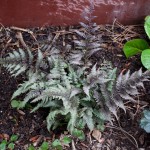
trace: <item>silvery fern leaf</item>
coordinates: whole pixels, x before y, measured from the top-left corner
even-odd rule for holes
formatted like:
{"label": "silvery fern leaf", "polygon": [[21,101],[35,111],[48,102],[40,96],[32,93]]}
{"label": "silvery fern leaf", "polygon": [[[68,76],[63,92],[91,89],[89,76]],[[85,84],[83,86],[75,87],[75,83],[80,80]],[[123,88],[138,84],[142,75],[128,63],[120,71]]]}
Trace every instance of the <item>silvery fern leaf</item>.
{"label": "silvery fern leaf", "polygon": [[97,26],[97,24],[92,22],[93,20],[96,16],[93,16],[94,9],[94,5],[93,2],[90,2],[90,6],[89,7],[84,9],[82,16],[82,18],[86,21],[83,23],[84,22],[80,22],[80,25],[84,28],[83,31],[79,31],[77,30],[75,31],[77,34],[78,35],[83,39],[79,40],[76,40],[74,41],[75,45],[75,49],[80,50],[82,54],[83,53],[84,53],[84,57],[82,57],[82,61],[86,64],[87,62],[85,61],[89,58],[95,53],[100,50],[101,50],[101,40],[102,42],[101,38],[98,38],[97,35],[97,31],[99,30],[99,26]]}
{"label": "silvery fern leaf", "polygon": [[6,58],[2,58],[0,59],[0,63],[13,75],[11,76],[15,76],[15,77],[28,70],[32,71],[40,69],[40,65],[42,65],[42,67],[44,67],[48,64],[43,65],[41,64],[45,64],[43,62],[43,58],[42,53],[39,49],[38,51],[38,55],[37,60],[35,65],[34,67],[33,61],[34,57],[30,50],[28,49],[27,48],[26,53],[24,50],[20,49],[18,51],[14,50],[11,54],[10,52]]}
{"label": "silvery fern leaf", "polygon": [[29,80],[28,81],[24,81],[24,83],[20,84],[18,89],[14,92],[12,98],[10,99],[13,99],[20,95],[21,94],[25,93],[31,89],[36,89],[38,85],[38,84],[37,80],[41,80],[42,79],[40,74],[39,76],[37,73],[33,73],[33,75],[30,71],[29,73]]}
{"label": "silvery fern leaf", "polygon": [[90,85],[84,85],[83,88],[84,93],[89,97],[90,97],[90,87],[91,89]]}
{"label": "silvery fern leaf", "polygon": [[72,90],[71,88],[70,98],[69,96],[70,99],[78,94],[82,92],[82,90],[78,88],[73,88]]}
{"label": "silvery fern leaf", "polygon": [[150,77],[146,75],[148,74],[146,72],[146,74],[141,72],[143,71],[141,69],[135,72],[130,75],[130,72],[129,71],[124,75],[121,73],[117,79],[116,82],[116,91],[113,92],[117,92],[120,96],[122,99],[129,100],[133,102],[137,102],[131,97],[137,95],[139,93],[137,87],[139,87],[140,84],[143,88],[144,87],[143,84],[144,80],[146,80]]}
{"label": "silvery fern leaf", "polygon": [[77,110],[75,107],[74,109],[70,109],[70,117],[67,127],[68,130],[71,131],[71,134],[73,130],[74,130],[77,118],[78,115]]}
{"label": "silvery fern leaf", "polygon": [[38,49],[38,55],[35,68],[36,68],[37,71],[40,67],[41,63],[43,59],[43,55],[41,51]]}
{"label": "silvery fern leaf", "polygon": [[[75,30],[75,34],[76,33],[80,36],[84,38],[86,38],[86,37],[85,33],[77,30]],[[74,41],[77,45],[79,43],[77,43]],[[82,26],[84,24],[83,22]],[[85,26],[86,28],[86,25]]]}
{"label": "silvery fern leaf", "polygon": [[78,47],[79,49],[79,47],[84,48],[86,45],[87,44],[83,41],[79,41],[75,40],[74,42]]}
{"label": "silvery fern leaf", "polygon": [[71,53],[69,57],[69,60],[68,60],[70,64],[75,65],[83,65],[83,63],[82,59],[84,55],[82,52],[78,51],[75,51]]}
{"label": "silvery fern leaf", "polygon": [[93,115],[93,110],[89,108],[84,112],[83,119],[83,121],[84,119],[87,125],[91,132],[94,128],[94,124]]}

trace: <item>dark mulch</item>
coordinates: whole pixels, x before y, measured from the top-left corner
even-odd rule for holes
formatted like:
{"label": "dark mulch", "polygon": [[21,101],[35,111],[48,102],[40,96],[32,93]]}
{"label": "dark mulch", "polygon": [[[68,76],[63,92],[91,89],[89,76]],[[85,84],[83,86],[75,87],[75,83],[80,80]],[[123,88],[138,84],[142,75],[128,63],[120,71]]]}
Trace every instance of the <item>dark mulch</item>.
{"label": "dark mulch", "polygon": [[[10,136],[13,134],[19,135],[19,139],[16,143],[15,150],[24,150],[29,144],[34,142],[33,138],[40,139],[38,145],[44,140],[48,141],[52,141],[56,138],[59,138],[61,134],[65,131],[65,127],[56,131],[52,132],[48,132],[46,128],[46,124],[45,120],[48,110],[41,109],[34,113],[30,114],[30,107],[22,110],[16,110],[11,108],[10,101],[12,94],[17,88],[18,84],[23,82],[24,77],[22,76],[18,77],[15,79],[10,76],[2,67],[0,73],[0,135],[5,134]],[[81,141],[74,139],[76,149],[79,150],[123,150],[135,150],[139,148],[142,148],[147,150],[150,149],[150,134],[145,133],[139,126],[139,122],[141,115],[142,110],[148,105],[150,104],[150,83],[145,83],[146,89],[141,91],[141,95],[137,97],[139,104],[134,104],[126,103],[127,112],[125,113],[119,110],[118,111],[119,120],[114,122],[113,126],[108,123],[102,135],[101,142],[96,141],[87,131],[86,141]],[[73,45],[72,41],[75,38],[79,38],[73,33],[74,29],[81,29],[78,27],[69,27],[65,28],[59,27],[50,27],[36,28],[28,30],[21,29],[17,28],[8,28],[0,27],[0,54],[4,55],[11,51],[20,47],[23,48],[27,45],[32,47],[33,52],[44,43],[51,44],[51,40],[47,41],[51,37],[54,43],[57,42],[57,46],[63,50],[67,43]],[[118,72],[126,72],[129,68],[131,71],[135,71],[142,67],[141,65],[139,56],[131,58],[127,60],[123,54],[122,50],[123,44],[127,40],[138,37],[139,38],[145,38],[142,26],[127,26],[125,27],[117,23],[113,26],[101,26],[98,34],[102,34],[103,46],[102,51],[96,53],[93,57],[93,62],[97,62],[100,64],[104,59],[112,62],[113,66],[118,68]],[[70,147],[66,147],[66,149],[73,149],[70,144]],[[21,39],[23,36],[23,40]]]}

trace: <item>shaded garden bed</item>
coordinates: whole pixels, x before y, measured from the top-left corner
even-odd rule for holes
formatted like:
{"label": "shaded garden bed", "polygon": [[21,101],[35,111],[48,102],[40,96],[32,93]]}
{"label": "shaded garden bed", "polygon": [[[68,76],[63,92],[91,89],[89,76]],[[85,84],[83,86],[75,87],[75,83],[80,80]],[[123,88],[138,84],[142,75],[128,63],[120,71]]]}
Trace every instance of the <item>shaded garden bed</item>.
{"label": "shaded garden bed", "polygon": [[[70,136],[68,132],[63,133],[66,131],[66,125],[62,126],[62,129],[51,132],[47,131],[45,119],[48,111],[44,109],[40,109],[34,113],[30,114],[31,108],[32,106],[22,110],[18,110],[12,109],[10,104],[11,102],[10,100],[13,93],[17,88],[18,84],[23,82],[24,76],[20,76],[15,79],[10,76],[8,72],[1,67],[0,74],[0,135],[1,140],[8,135],[16,134],[20,136],[15,145],[15,149],[19,150],[27,149],[29,144],[37,143],[34,145],[38,146],[44,141],[52,142],[55,138],[59,139],[62,135],[66,134]],[[150,83],[146,82],[145,84],[146,90],[141,90],[140,95],[135,99],[140,103],[133,104],[126,102],[127,113],[118,110],[119,121],[114,120],[114,125],[109,124],[111,123],[106,123],[104,132],[103,132],[99,142],[93,138],[92,134],[85,130],[86,137],[86,141],[81,141],[74,138],[73,142],[77,150],[92,149],[90,150],[109,149],[121,149],[126,150],[130,149],[136,150],[137,148],[141,148],[150,149],[150,143],[149,141],[150,135],[144,132],[139,126],[139,121],[141,117],[141,113],[144,108],[149,104],[150,100],[150,94],[149,85]],[[59,27],[47,27],[28,29],[16,28],[18,27],[7,28],[1,27],[0,38],[0,54],[4,56],[8,53],[19,48],[25,49],[28,45],[34,53],[35,51],[43,45],[47,45],[47,48],[53,44],[57,43],[57,47],[65,54],[65,49],[67,44],[71,45],[73,51],[74,47],[73,40],[81,38],[75,33],[75,29],[80,30],[84,30],[83,28],[77,27],[69,27],[65,28]],[[99,26],[99,29],[97,35],[101,36],[102,42],[102,49],[96,53],[92,56],[92,60],[93,64],[101,64],[104,60],[111,61],[114,67],[118,67],[118,73],[125,72],[129,69],[132,71],[136,71],[142,67],[139,57],[133,57],[127,60],[124,55],[122,49],[125,42],[130,39],[138,37],[139,38],[146,38],[144,34],[143,28],[141,25],[133,26],[123,26],[117,22],[112,26]],[[68,146],[64,146],[64,149],[73,149],[73,143]]]}

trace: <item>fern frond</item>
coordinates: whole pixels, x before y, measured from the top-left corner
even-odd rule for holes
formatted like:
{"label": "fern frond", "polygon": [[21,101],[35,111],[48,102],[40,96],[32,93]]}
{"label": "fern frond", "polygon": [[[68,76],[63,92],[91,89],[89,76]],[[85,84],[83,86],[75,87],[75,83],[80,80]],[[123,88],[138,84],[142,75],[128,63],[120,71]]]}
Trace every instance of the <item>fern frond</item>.
{"label": "fern frond", "polygon": [[[89,7],[84,9],[82,16],[85,21],[84,23],[82,22],[80,22],[80,24],[83,28],[85,30],[79,31],[80,30],[75,30],[75,33],[82,38],[80,39],[82,40],[74,40],[75,46],[75,51],[72,52],[70,59],[69,59],[71,64],[82,65],[82,63],[86,64],[91,60],[87,59],[89,58],[95,53],[100,50],[101,50],[101,44],[102,40],[97,36],[97,31],[99,30],[99,26],[95,23],[94,24],[93,19],[97,16],[93,16],[94,9],[94,5],[92,1],[91,2]],[[75,53],[77,54],[74,54]]]}
{"label": "fern frond", "polygon": [[70,112],[70,117],[67,127],[68,130],[71,131],[71,134],[74,129],[76,124],[78,113],[77,112],[77,108],[73,108],[75,109],[71,109]]}
{"label": "fern frond", "polygon": [[122,98],[126,100],[130,100],[134,102],[136,101],[132,98],[132,95],[136,95],[139,94],[138,91],[137,87],[141,86],[144,87],[143,84],[144,81],[147,80],[148,80],[149,76],[148,76],[143,73],[142,72],[141,68],[140,70],[137,70],[139,71],[132,73],[130,76],[129,71],[124,75],[122,74],[120,74],[116,82],[116,90],[120,96]]}
{"label": "fern frond", "polygon": [[29,72],[28,77],[29,75],[29,80],[28,81],[24,81],[24,83],[19,85],[19,87],[13,94],[12,98],[10,99],[13,99],[22,94],[25,93],[31,89],[36,89],[36,88],[39,83],[39,82],[42,78],[42,76],[37,74],[38,73],[33,73]]}
{"label": "fern frond", "polygon": [[47,129],[50,130],[56,121],[55,122],[55,118],[58,114],[65,115],[68,113],[63,110],[52,110],[54,111],[50,111],[49,116],[48,114],[46,121],[47,119]]}
{"label": "fern frond", "polygon": [[34,57],[30,50],[28,48],[26,52],[24,50],[20,49],[18,51],[14,50],[11,54],[10,52],[6,58],[1,58],[0,60],[0,64],[1,64],[9,71],[12,76],[16,76],[15,77],[28,70],[33,72],[35,72],[42,68],[45,69],[47,68],[47,64],[45,60],[42,59],[44,58],[42,53],[39,49],[38,52],[38,54],[36,63],[34,65]]}
{"label": "fern frond", "polygon": [[91,132],[94,128],[94,123],[95,125],[93,118],[93,110],[91,108],[87,108],[87,109],[84,114],[83,117],[84,122],[85,121],[87,125]]}

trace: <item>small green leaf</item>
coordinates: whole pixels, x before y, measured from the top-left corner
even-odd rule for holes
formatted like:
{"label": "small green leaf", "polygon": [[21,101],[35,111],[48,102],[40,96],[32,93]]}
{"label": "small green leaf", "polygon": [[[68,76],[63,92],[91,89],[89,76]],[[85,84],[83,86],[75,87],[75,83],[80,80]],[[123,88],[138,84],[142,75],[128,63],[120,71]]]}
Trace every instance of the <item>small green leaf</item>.
{"label": "small green leaf", "polygon": [[145,19],[145,24],[144,25],[145,31],[147,35],[149,38],[150,40],[150,16],[147,16]]}
{"label": "small green leaf", "polygon": [[150,111],[148,110],[144,110],[143,113],[144,115],[140,122],[140,124],[141,128],[142,128],[148,133],[150,133]]}
{"label": "small green leaf", "polygon": [[5,140],[3,140],[0,145],[0,150],[6,150],[7,141]]}
{"label": "small green leaf", "polygon": [[144,67],[149,70],[150,68],[150,49],[147,49],[143,51],[141,57],[141,61]]}
{"label": "small green leaf", "polygon": [[59,145],[61,145],[61,144],[60,140],[56,139],[52,142],[52,146],[55,147]]}
{"label": "small green leaf", "polygon": [[63,150],[62,147],[60,140],[57,139],[52,142],[52,147],[57,149],[58,150]]}
{"label": "small green leaf", "polygon": [[41,146],[40,145],[41,150],[48,150],[49,148],[49,146],[48,142],[43,142]]}
{"label": "small green leaf", "polygon": [[29,150],[35,150],[35,149],[31,144],[28,149]]}
{"label": "small green leaf", "polygon": [[12,135],[10,139],[10,142],[13,142],[17,141],[18,137],[18,135]]}
{"label": "small green leaf", "polygon": [[71,138],[70,138],[66,136],[65,136],[62,141],[64,144],[68,144],[71,143],[72,139],[71,141]]}
{"label": "small green leaf", "polygon": [[81,140],[85,140],[85,136],[83,131],[82,130],[74,129],[72,133],[72,135],[76,137]]}
{"label": "small green leaf", "polygon": [[126,57],[128,58],[142,52],[144,50],[149,48],[149,46],[147,42],[145,40],[141,39],[136,39],[126,42],[123,48],[123,50],[125,54]]}
{"label": "small green leaf", "polygon": [[15,146],[15,144],[13,143],[9,143],[8,148],[11,150],[13,150]]}
{"label": "small green leaf", "polygon": [[18,108],[20,103],[18,100],[12,100],[11,103],[12,108]]}
{"label": "small green leaf", "polygon": [[58,150],[63,150],[62,146],[60,145],[59,145],[54,148]]}

